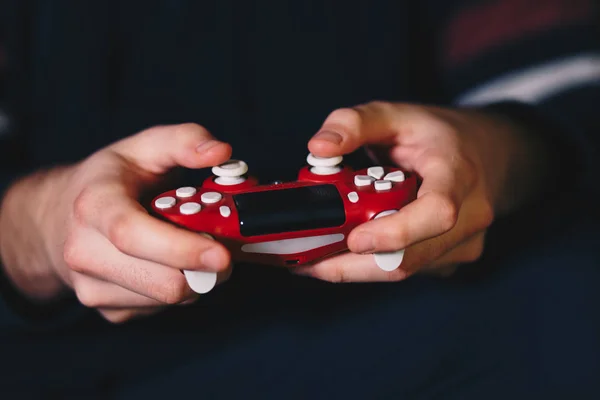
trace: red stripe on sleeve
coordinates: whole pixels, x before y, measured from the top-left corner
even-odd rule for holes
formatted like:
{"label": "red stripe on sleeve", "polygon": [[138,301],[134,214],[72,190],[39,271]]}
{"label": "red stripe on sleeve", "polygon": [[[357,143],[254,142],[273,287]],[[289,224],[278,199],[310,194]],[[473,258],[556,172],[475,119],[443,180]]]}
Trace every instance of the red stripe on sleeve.
{"label": "red stripe on sleeve", "polygon": [[445,51],[444,58],[447,66],[455,66],[471,59],[486,49],[502,45],[508,42],[561,26],[582,23],[593,18],[594,0],[495,0],[479,6],[463,11],[450,21],[445,38]]}

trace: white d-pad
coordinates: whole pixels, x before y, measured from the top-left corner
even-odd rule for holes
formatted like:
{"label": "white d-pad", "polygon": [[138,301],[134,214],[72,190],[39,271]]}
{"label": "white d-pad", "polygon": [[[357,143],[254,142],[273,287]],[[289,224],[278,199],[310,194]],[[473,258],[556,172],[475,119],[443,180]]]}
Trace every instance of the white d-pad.
{"label": "white d-pad", "polygon": [[[375,261],[379,268],[384,271],[389,272],[393,271],[398,268],[401,264],[403,260],[404,254],[404,250],[397,250],[399,251],[387,252],[375,253],[374,255]],[[373,218],[376,219],[391,215],[397,212],[397,210],[389,210],[379,213]]]}

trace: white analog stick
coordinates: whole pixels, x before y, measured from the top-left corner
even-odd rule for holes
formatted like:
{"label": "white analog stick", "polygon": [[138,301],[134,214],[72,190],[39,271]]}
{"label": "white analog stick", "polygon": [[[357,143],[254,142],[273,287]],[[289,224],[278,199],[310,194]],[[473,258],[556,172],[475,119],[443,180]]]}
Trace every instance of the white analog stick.
{"label": "white analog stick", "polygon": [[337,166],[342,162],[343,158],[342,156],[331,157],[329,158],[320,157],[313,155],[311,152],[307,157],[307,163],[314,167],[333,167]]}
{"label": "white analog stick", "polygon": [[330,175],[335,174],[341,171],[341,167],[339,167],[344,157],[340,156],[327,158],[321,157],[316,156],[311,153],[307,157],[307,163],[312,167],[311,170],[312,173],[318,175]]}
{"label": "white analog stick", "polygon": [[243,161],[239,160],[230,160],[218,166],[212,167],[212,173],[219,177],[240,177],[248,172],[248,168],[247,164]]}

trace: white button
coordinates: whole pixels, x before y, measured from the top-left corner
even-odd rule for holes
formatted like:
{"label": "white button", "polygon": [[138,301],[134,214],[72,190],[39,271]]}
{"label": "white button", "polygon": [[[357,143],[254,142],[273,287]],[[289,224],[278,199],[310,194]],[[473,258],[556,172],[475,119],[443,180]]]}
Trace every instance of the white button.
{"label": "white button", "polygon": [[222,198],[221,194],[217,192],[206,192],[201,195],[201,200],[202,202],[207,204],[211,204],[219,202]]}
{"label": "white button", "polygon": [[197,192],[195,188],[193,187],[180,187],[182,188],[178,188],[176,192],[176,196],[180,198],[185,198],[193,196]]}
{"label": "white button", "polygon": [[384,180],[388,180],[394,182],[402,182],[405,180],[405,176],[403,172],[401,171],[393,171],[395,172],[388,173],[384,178]]}
{"label": "white button", "polygon": [[227,206],[222,206],[219,208],[220,214],[224,217],[228,217],[231,215],[231,211],[229,207]]}
{"label": "white button", "polygon": [[367,171],[368,175],[376,179],[381,179],[384,175],[384,170],[382,167],[378,166],[374,167],[370,167]]}
{"label": "white button", "polygon": [[162,197],[156,200],[155,202],[155,206],[160,209],[165,209],[173,207],[176,203],[176,199],[172,197],[168,196],[169,197]]}
{"label": "white button", "polygon": [[314,167],[333,167],[338,165],[342,162],[343,158],[342,156],[330,157],[329,158],[321,157],[316,156],[311,153],[307,156],[307,163]]}
{"label": "white button", "polygon": [[359,198],[358,194],[356,192],[352,192],[348,194],[348,199],[353,203],[354,203],[358,202]]}
{"label": "white button", "polygon": [[238,177],[244,175],[248,170],[248,166],[244,161],[238,160],[230,160],[218,166],[212,167],[212,173],[217,176],[222,177]]}
{"label": "white button", "polygon": [[354,182],[355,186],[359,187],[370,186],[373,182],[374,180],[375,179],[367,175],[358,175],[354,177]]}
{"label": "white button", "polygon": [[185,203],[180,206],[180,213],[186,215],[192,215],[198,213],[201,209],[201,205],[195,202],[187,202],[189,203]]}
{"label": "white button", "polygon": [[392,188],[392,181],[380,180],[374,183],[375,189],[378,191],[384,190],[388,190]]}

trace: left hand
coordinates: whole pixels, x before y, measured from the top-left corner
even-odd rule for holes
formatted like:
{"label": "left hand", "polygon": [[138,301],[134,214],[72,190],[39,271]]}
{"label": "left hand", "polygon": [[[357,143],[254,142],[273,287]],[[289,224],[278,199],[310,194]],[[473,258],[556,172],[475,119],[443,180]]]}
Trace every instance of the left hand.
{"label": "left hand", "polygon": [[[354,229],[348,237],[349,252],[323,260],[315,264],[294,269],[295,273],[333,282],[398,281],[420,272],[431,272],[445,276],[450,274],[460,265],[478,260],[483,252],[486,232],[496,215],[509,212],[534,195],[542,182],[545,171],[543,145],[521,127],[505,117],[475,110],[438,108],[412,105],[375,102],[355,107],[337,110],[330,114],[319,131],[309,142],[309,150],[317,156],[326,157],[348,154],[363,146],[375,146],[383,151],[386,160],[406,170],[416,173],[422,180],[416,200],[392,215],[367,222]],[[385,272],[376,265],[372,253],[401,250],[405,249],[404,261],[396,271]]]}

